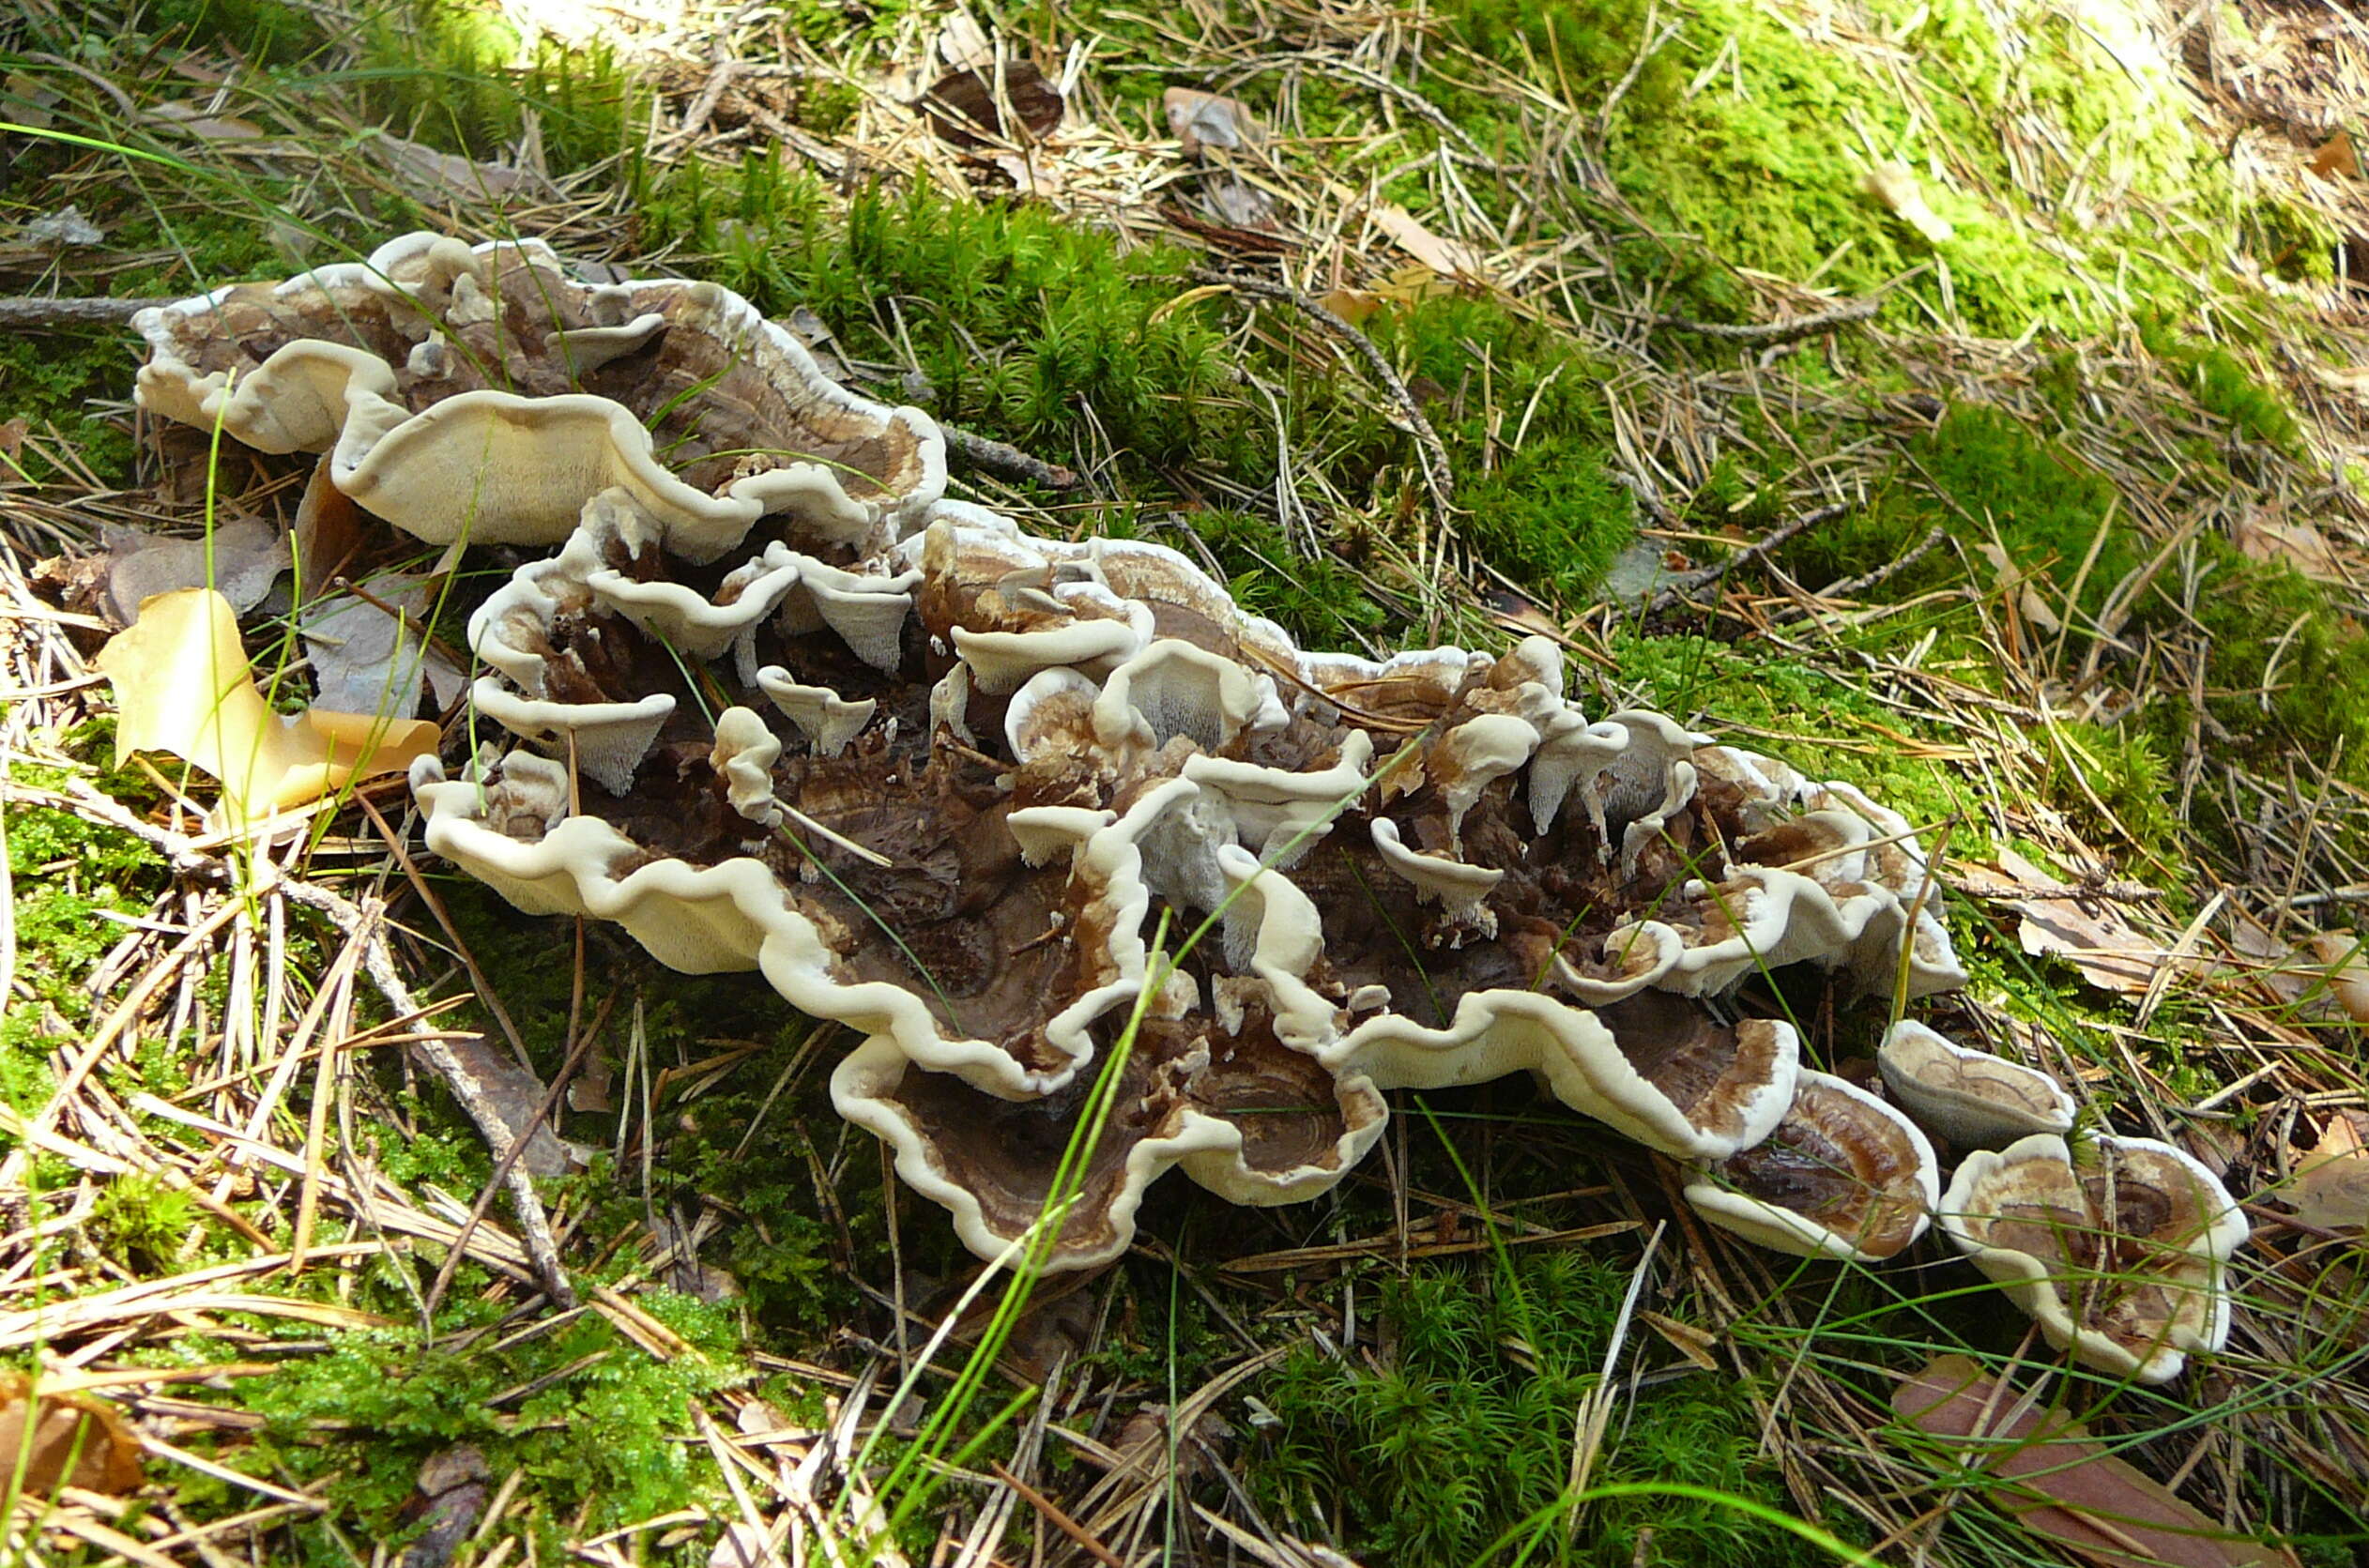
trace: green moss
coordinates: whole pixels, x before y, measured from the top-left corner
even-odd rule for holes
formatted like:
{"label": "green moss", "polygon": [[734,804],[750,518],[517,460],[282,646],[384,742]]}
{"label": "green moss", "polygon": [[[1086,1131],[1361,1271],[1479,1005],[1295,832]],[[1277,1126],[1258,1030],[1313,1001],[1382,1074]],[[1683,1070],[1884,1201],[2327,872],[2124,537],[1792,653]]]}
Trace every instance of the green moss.
{"label": "green moss", "polygon": [[134,1271],[168,1273],[177,1271],[185,1244],[203,1230],[206,1215],[192,1195],[141,1173],[131,1172],[115,1177],[99,1190],[87,1223],[88,1236],[108,1256]]}
{"label": "green moss", "polygon": [[176,46],[215,50],[226,45],[256,63],[275,66],[295,65],[319,48],[324,38],[314,18],[298,7],[272,0],[149,0],[135,11],[132,26]]}
{"label": "green moss", "polygon": [[[53,1088],[45,1058],[59,1043],[53,1028],[78,1029],[92,1018],[96,1007],[85,984],[92,967],[128,931],[107,915],[144,915],[165,881],[164,869],[145,845],[116,830],[97,826],[71,813],[10,801],[5,808],[18,961],[17,982],[31,992],[30,1001],[12,998],[0,1018],[0,1096],[21,1110],[30,1110],[45,1100]],[[53,770],[18,763],[12,772],[21,782],[55,787],[63,777]],[[86,743],[103,743],[105,732],[94,725]],[[145,799],[145,783],[127,794]]]}
{"label": "green moss", "polygon": [[[533,1482],[525,1494],[530,1525],[545,1551],[555,1549],[580,1507],[591,1530],[650,1517],[692,1503],[730,1502],[714,1478],[698,1481],[692,1467],[692,1399],[745,1378],[742,1370],[695,1350],[661,1362],[634,1346],[600,1315],[588,1313],[553,1331],[499,1348],[500,1336],[478,1338],[462,1349],[440,1348],[413,1330],[359,1331],[339,1335],[326,1354],[292,1361],[269,1376],[241,1379],[233,1388],[237,1403],[267,1422],[243,1457],[326,1485],[329,1515],[293,1526],[299,1548],[315,1555],[332,1547],[328,1526],[400,1543],[409,1533],[405,1512],[423,1459],[462,1441],[481,1449],[496,1481],[523,1467]],[[439,1325],[445,1335],[495,1321],[490,1306],[454,1293]],[[659,1290],[642,1295],[642,1305],[672,1322],[684,1305]],[[549,1386],[522,1394],[518,1392],[545,1378]]]}
{"label": "green moss", "polygon": [[1852,783],[1927,832],[1941,822],[1976,816],[1981,802],[1961,762],[1952,759],[1948,734],[1930,737],[1936,754],[1927,759],[1915,754],[1915,725],[1842,679],[1797,661],[1762,657],[1708,639],[1691,636],[1638,636],[1623,633],[1612,640],[1622,694],[1634,692],[1641,702],[1716,732],[1720,739],[1787,761],[1812,777]]}
{"label": "green moss", "polygon": [[2191,337],[2166,316],[2150,312],[2139,317],[2142,338],[2151,352],[2173,366],[2189,390],[2207,413],[2225,422],[2233,437],[2267,445],[2300,461],[2306,456],[2296,419],[2284,396],[2221,343]]}
{"label": "green moss", "polygon": [[[1472,1564],[1509,1540],[1530,1543],[1529,1562],[1582,1564],[1812,1563],[1818,1555],[1795,1537],[1735,1510],[1695,1499],[1619,1498],[1590,1503],[1577,1532],[1567,1536],[1559,1518],[1533,1521],[1563,1493],[1569,1475],[1573,1409],[1594,1385],[1629,1273],[1628,1264],[1572,1251],[1514,1254],[1485,1272],[1431,1263],[1379,1286],[1383,1354],[1370,1361],[1299,1349],[1261,1384],[1260,1397],[1276,1418],[1248,1473],[1273,1515],[1313,1535],[1335,1535],[1354,1556],[1409,1565]],[[1596,1483],[1678,1482],[1785,1507],[1773,1469],[1757,1455],[1757,1424],[1738,1387],[1705,1377],[1641,1393],[1594,1473]]]}
{"label": "green moss", "polygon": [[[2153,65],[2132,69],[2067,17],[2035,4],[1996,14],[1962,0],[1928,5],[1872,0],[1868,19],[1906,53],[1883,59],[1811,38],[1810,19],[1728,0],[1697,0],[1680,10],[1683,30],[1618,105],[1607,163],[1616,183],[1652,221],[1696,237],[1728,263],[1860,293],[1923,267],[1904,288],[1936,312],[1955,310],[1974,330],[2014,337],[2034,324],[2094,324],[2119,308],[2121,288],[2139,293],[2220,258],[2203,247],[2184,256],[2147,217],[2123,215],[2147,201],[2226,213],[2225,185],[2210,150],[2183,124],[2178,84]],[[2010,117],[2050,126],[2069,147],[2084,148],[2087,187],[2139,196],[2093,212],[2079,206],[2084,179],[2052,167],[2073,209],[2029,208],[1990,127]],[[1927,202],[1957,228],[1954,237],[1931,245],[1860,190],[1864,171],[1879,158],[1915,166]],[[1888,73],[1900,69],[1922,77],[1921,104],[1902,93]]]}
{"label": "green moss", "polygon": [[[54,443],[104,483],[120,484],[130,479],[132,441],[125,419],[95,410],[96,400],[123,401],[134,362],[118,333],[77,329],[13,332],[0,339],[0,419],[22,418],[40,445]],[[17,461],[36,483],[54,482],[69,477],[36,452],[28,449]]]}

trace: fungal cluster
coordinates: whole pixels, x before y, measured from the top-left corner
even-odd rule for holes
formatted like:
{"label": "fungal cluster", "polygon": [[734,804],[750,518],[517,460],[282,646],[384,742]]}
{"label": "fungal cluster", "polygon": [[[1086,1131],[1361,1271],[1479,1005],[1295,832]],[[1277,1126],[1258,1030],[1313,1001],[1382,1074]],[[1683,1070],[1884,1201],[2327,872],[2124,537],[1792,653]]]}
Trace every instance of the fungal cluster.
{"label": "fungal cluster", "polygon": [[[535,240],[479,246],[412,235],[357,263],[147,312],[145,405],[267,449],[326,451],[332,484],[421,540],[540,547],[472,617],[474,753],[452,777],[432,757],[411,770],[430,847],[525,910],[611,920],[678,970],[758,970],[789,1005],[861,1038],[831,1081],[836,1107],[893,1147],[898,1170],[986,1257],[1050,1223],[1049,1267],[1091,1268],[1126,1250],[1146,1187],[1169,1167],[1237,1204],[1293,1203],[1333,1188],[1382,1135],[1393,1088],[1469,1084],[1528,1069],[1565,1104],[1689,1166],[1688,1198],[1706,1220],[1782,1252],[1876,1261],[1908,1248],[1933,1220],[2084,1358],[2152,1378],[2226,1332],[2220,1280],[2235,1210],[2208,1173],[2169,1150],[2102,1140],[2104,1166],[2076,1169],[2071,1101],[2046,1077],[1901,1024],[1885,1048],[1886,1094],[1804,1067],[1792,1025],[1728,1005],[1752,975],[1806,963],[1858,992],[1919,997],[1963,984],[1911,825],[1862,795],[1635,709],[1590,715],[1567,694],[1558,647],[1537,637],[1497,654],[1435,647],[1379,660],[1304,650],[1176,551],[1139,540],[1033,538],[1004,515],[944,498],[943,438],[925,414],[874,404],[826,379],[796,340],[721,288],[676,281],[585,283]],[[2144,1220],[2161,1309],[2079,1285]],[[1044,1220],[1057,1168],[1097,1100],[1108,1104],[1074,1203]],[[1965,1161],[1946,1195],[1930,1127],[1960,1146],[2021,1139]],[[2126,1216],[2138,1181],[2163,1201]]]}

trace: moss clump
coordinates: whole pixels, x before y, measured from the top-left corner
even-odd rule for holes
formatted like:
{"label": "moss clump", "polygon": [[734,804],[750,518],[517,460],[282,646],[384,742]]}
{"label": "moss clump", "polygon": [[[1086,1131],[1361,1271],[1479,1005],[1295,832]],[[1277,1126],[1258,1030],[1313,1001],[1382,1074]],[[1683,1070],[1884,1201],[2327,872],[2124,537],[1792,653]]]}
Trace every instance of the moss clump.
{"label": "moss clump", "polygon": [[[64,330],[11,333],[0,341],[0,419],[25,419],[29,433],[46,445],[53,432],[65,451],[102,482],[122,482],[130,474],[133,451],[130,434],[123,422],[92,407],[99,400],[120,401],[131,376],[131,359],[119,334],[109,331]],[[68,477],[30,449],[14,460],[36,483],[56,482]]]}
{"label": "moss clump", "polygon": [[[1274,1515],[1319,1534],[1335,1534],[1353,1556],[1408,1565],[1472,1564],[1511,1546],[1528,1562],[1631,1567],[1726,1561],[1809,1565],[1821,1556],[1795,1536],[1735,1508],[1693,1499],[1621,1497],[1589,1503],[1582,1529],[1568,1537],[1553,1505],[1568,1483],[1574,1407],[1595,1385],[1629,1272],[1624,1262],[1565,1252],[1505,1255],[1488,1273],[1423,1263],[1380,1286],[1383,1353],[1377,1365],[1302,1348],[1261,1385],[1260,1397],[1277,1418],[1249,1475]],[[1607,1444],[1594,1481],[1688,1484],[1782,1508],[1774,1471],[1757,1456],[1756,1424],[1736,1386],[1701,1378],[1639,1394],[1617,1441]]]}
{"label": "moss clump", "polygon": [[149,0],[139,11],[134,25],[164,41],[184,47],[217,48],[226,44],[255,63],[276,66],[294,65],[319,48],[325,39],[313,15],[281,0]]}
{"label": "moss clump", "polygon": [[1719,738],[1780,758],[1812,777],[1850,783],[1904,816],[1920,831],[1979,809],[1980,799],[1959,763],[1949,760],[1948,735],[1933,737],[1935,757],[1916,755],[1913,725],[1835,676],[1796,661],[1761,657],[1704,637],[1622,635],[1612,641],[1622,693],[1718,733]]}
{"label": "moss clump", "polygon": [[1634,504],[1610,478],[1611,429],[1599,391],[1606,368],[1588,361],[1547,327],[1514,316],[1492,302],[1442,296],[1380,315],[1368,325],[1379,345],[1395,357],[1419,397],[1429,391],[1427,414],[1449,454],[1458,482],[1459,533],[1485,561],[1534,594],[1553,602],[1578,603],[1635,533]]}
{"label": "moss clump", "polygon": [[802,305],[827,322],[856,353],[914,364],[926,387],[879,388],[900,402],[921,390],[940,418],[1018,442],[1066,442],[1087,409],[1105,431],[1123,475],[1140,481],[1161,466],[1255,464],[1243,409],[1229,390],[1229,356],[1207,308],[1170,310],[1187,258],[1161,246],[1123,252],[1110,237],[1066,225],[1038,208],[993,206],[949,198],[920,185],[899,191],[871,186],[840,204],[815,181],[768,155],[724,173],[695,163],[648,182],[641,196],[642,245],[682,244],[714,255],[705,273],[776,314]]}
{"label": "moss clump", "polygon": [[[78,1029],[89,1024],[97,1006],[86,989],[90,971],[128,929],[105,917],[145,915],[167,878],[157,857],[135,838],[64,811],[11,803],[6,808],[7,849],[14,893],[13,916],[19,957],[17,983],[31,990],[30,1000],[11,997],[0,1019],[0,1099],[28,1113],[46,1100],[53,1086],[45,1060],[60,1042],[53,1031]],[[53,769],[17,763],[12,777],[25,784],[56,787],[64,777]],[[98,746],[108,738],[100,726],[92,726],[83,743]],[[146,797],[145,780],[124,790],[131,799]]]}
{"label": "moss clump", "polygon": [[[300,1551],[335,1560],[336,1530],[400,1543],[414,1530],[407,1509],[422,1460],[459,1442],[479,1447],[496,1482],[522,1466],[534,1480],[526,1492],[532,1528],[544,1553],[562,1556],[580,1508],[588,1533],[720,1498],[721,1485],[695,1479],[692,1403],[697,1396],[742,1379],[746,1373],[698,1349],[662,1362],[637,1347],[599,1314],[588,1314],[540,1335],[476,1338],[460,1349],[440,1347],[413,1330],[356,1331],[339,1335],[325,1355],[291,1361],[271,1375],[239,1380],[233,1397],[268,1423],[235,1461],[325,1484],[330,1512],[290,1526]],[[656,1290],[638,1302],[694,1340],[713,1339],[698,1305]],[[495,1323],[497,1310],[456,1288],[438,1322],[445,1338]],[[543,1378],[549,1386],[518,1393]]]}
{"label": "moss clump", "polygon": [[[2115,40],[2122,59],[2070,19],[2040,5],[2011,5],[2004,14],[1965,1],[1867,0],[1864,24],[1909,52],[1881,64],[1810,37],[1811,19],[1729,0],[1697,0],[1681,11],[1685,30],[1660,53],[1661,77],[1642,76],[1615,112],[1608,165],[1616,182],[1650,219],[1700,238],[1712,252],[1736,265],[1861,293],[1921,266],[1929,270],[1906,286],[1936,312],[1955,311],[1974,331],[2015,337],[2036,322],[2064,326],[2095,322],[2121,307],[2120,289],[2144,296],[2151,281],[2175,282],[2167,266],[2217,262],[2219,251],[2159,262],[2148,251],[2163,239],[2151,220],[2114,208],[2063,212],[2030,206],[1990,128],[2005,119],[2045,123],[2120,188],[2155,202],[2212,209],[2224,184],[2210,152],[2182,123],[2179,88],[2161,63],[2130,69],[2145,40]],[[1901,159],[1918,170],[1926,201],[1957,229],[1954,237],[1931,245],[1860,190],[1865,171],[1875,159]],[[1920,92],[1904,95],[1887,72],[1896,67],[1917,73]],[[2077,257],[2110,256],[2092,284]],[[1948,291],[1928,264],[1947,263]],[[2065,168],[2065,190],[2076,195],[2080,181]]]}
{"label": "moss clump", "polygon": [[2142,339],[2151,352],[2170,365],[2205,412],[2227,424],[2231,437],[2266,445],[2300,461],[2306,456],[2299,425],[2285,400],[2224,346],[2183,332],[2168,317],[2151,312],[2138,318]]}

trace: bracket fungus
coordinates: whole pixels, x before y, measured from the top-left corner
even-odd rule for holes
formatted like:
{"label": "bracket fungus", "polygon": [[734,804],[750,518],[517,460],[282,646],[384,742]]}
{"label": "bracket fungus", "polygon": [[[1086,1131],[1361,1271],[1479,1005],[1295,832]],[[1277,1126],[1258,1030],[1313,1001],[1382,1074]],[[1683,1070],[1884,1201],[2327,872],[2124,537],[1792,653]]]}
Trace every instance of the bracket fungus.
{"label": "bracket fungus", "polygon": [[[527,744],[451,781],[433,764],[414,772],[432,847],[527,907],[615,919],[665,961],[694,971],[755,967],[795,1006],[867,1036],[833,1078],[840,1111],[891,1143],[907,1181],[952,1210],[965,1243],[993,1256],[1036,1222],[1103,1066],[1124,1045],[1112,1101],[1049,1261],[1087,1267],[1124,1250],[1146,1185],[1169,1166],[1238,1203],[1294,1202],[1337,1183],[1383,1130],[1386,1088],[1464,1084],[1530,1069],[1569,1105],[1679,1159],[1726,1161],[1832,1096],[1797,1100],[1798,1041],[1781,1019],[1718,1020],[1701,1005],[1759,969],[1807,960],[1868,988],[1889,986],[1924,871],[1905,833],[1768,760],[1723,751],[1704,773],[1704,738],[1643,710],[1588,722],[1565,698],[1559,653],[1537,638],[1500,657],[1444,648],[1375,661],[1303,653],[1178,553],[1141,542],[1034,540],[997,514],[942,502],[907,537],[856,554],[789,526],[699,569],[622,542],[653,530],[616,488],[588,498],[579,532],[489,599],[473,622],[481,711]],[[1959,979],[1936,925],[1911,971],[1920,993]],[[1930,1192],[1897,1206],[1920,1227]],[[1930,1149],[1905,1179],[1933,1185]]]}
{"label": "bracket fungus", "polygon": [[1236,1203],[1291,1203],[1336,1185],[1381,1136],[1390,1088],[1444,1088],[1530,1070],[1566,1104],[1704,1172],[1706,1210],[1781,1247],[1872,1258],[1905,1247],[1935,1206],[1932,1149],[1872,1098],[1801,1067],[1794,1028],[1724,1004],[1755,973],[1809,963],[1856,992],[1920,996],[1964,983],[1909,824],[1859,795],[1636,708],[1589,715],[1566,694],[1561,651],[1540,637],[1496,655],[1444,647],[1378,660],[1304,650],[1176,551],[1137,540],[1034,539],[1001,513],[944,498],[943,438],[924,414],[875,404],[827,381],[794,339],[722,288],[671,280],[586,284],[533,239],[476,246],[420,234],[278,284],[240,284],[144,314],[143,404],[269,451],[329,451],[331,484],[421,540],[542,547],[472,617],[477,733],[508,732],[450,776],[436,756],[411,768],[430,847],[526,910],[610,920],[681,971],[758,970],[789,1005],[863,1036],[831,1082],[840,1112],[887,1140],[907,1180],[952,1211],[964,1242],[991,1256],[1038,1227],[1064,1155],[1081,1150],[1079,1191],[1049,1229],[1047,1267],[1087,1268],[1126,1249],[1146,1187],[1169,1166]]}
{"label": "bracket fungus", "polygon": [[2077,1155],[2060,1135],[2038,1133],[1996,1151],[1976,1151],[1961,1165],[1941,1205],[1943,1228],[1979,1268],[2037,1321],[2049,1343],[2089,1367],[2148,1384],[2177,1378],[2190,1353],[2218,1351],[2228,1337],[2230,1305],[2224,1267],[2249,1234],[2250,1223],[2213,1173],[2193,1158],[2159,1140],[2100,1135]]}
{"label": "bracket fungus", "polygon": [[1769,1137],[1698,1172],[1684,1191],[1690,1205],[1709,1222],[1779,1252],[1873,1263],[1897,1256],[1925,1232],[1941,1200],[1938,1163],[1933,1146],[1915,1122],[1882,1100],[1834,1075],[1806,1070],[1797,1075],[1794,1103]]}

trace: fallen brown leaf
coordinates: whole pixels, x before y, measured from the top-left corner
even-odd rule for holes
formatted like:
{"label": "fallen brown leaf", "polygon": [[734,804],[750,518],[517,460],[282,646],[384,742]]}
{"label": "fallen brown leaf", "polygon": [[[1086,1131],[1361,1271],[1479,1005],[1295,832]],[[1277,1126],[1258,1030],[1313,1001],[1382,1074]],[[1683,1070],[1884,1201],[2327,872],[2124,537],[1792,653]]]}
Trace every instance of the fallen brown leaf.
{"label": "fallen brown leaf", "polygon": [[418,716],[423,685],[432,689],[439,710],[456,700],[466,682],[463,670],[438,646],[424,640],[420,632],[436,594],[432,583],[397,572],[385,572],[361,585],[366,595],[338,594],[309,601],[302,613],[303,632],[318,704],[326,708],[406,719]]}
{"label": "fallen brown leaf", "polygon": [[1038,67],[1025,61],[1006,60],[1000,67],[960,70],[942,77],[925,91],[920,107],[939,138],[958,148],[975,150],[994,145],[1041,139],[1060,125],[1066,106],[1059,89]]}
{"label": "fallen brown leaf", "polygon": [[0,1373],[0,1453],[12,1466],[23,1455],[22,1496],[51,1499],[65,1485],[119,1496],[134,1491],[143,1484],[139,1442],[114,1406],[84,1394],[56,1393],[38,1388],[25,1373]]}
{"label": "fallen brown leaf", "polygon": [[537,173],[507,164],[478,160],[438,151],[420,143],[380,132],[368,143],[370,151],[404,182],[428,196],[468,201],[545,197],[556,193],[549,181]]}
{"label": "fallen brown leaf", "polygon": [[2241,508],[2231,531],[2241,553],[2255,560],[2288,563],[2307,575],[2326,578],[2338,574],[2341,565],[2334,547],[2315,525],[2308,521],[2282,522],[2265,515],[2260,508],[2250,505]]}
{"label": "fallen brown leaf", "polygon": [[2164,1486],[2110,1453],[2061,1412],[2034,1408],[2029,1399],[1985,1375],[1968,1356],[1951,1354],[1937,1358],[1893,1392],[1892,1406],[1900,1417],[1964,1455],[1969,1467],[1987,1473],[1986,1499],[2032,1534],[2109,1568],[2294,1568],[2292,1553],[2229,1533]]}
{"label": "fallen brown leaf", "polygon": [[2341,130],[2316,149],[2305,164],[2310,172],[2324,178],[2342,176],[2359,176],[2361,170],[2358,152],[2349,132]]}
{"label": "fallen brown leaf", "polygon": [[[2062,957],[2072,964],[2092,985],[2125,996],[2145,996],[2159,965],[2168,956],[2163,947],[2130,924],[2113,901],[2100,896],[2080,899],[2056,897],[2007,900],[2023,917],[2018,935],[2020,944],[2026,954]],[[2010,882],[2024,887],[2055,888],[2063,886],[2012,849],[2001,847],[1995,866]]]}
{"label": "fallen brown leaf", "polygon": [[1463,243],[1436,235],[1399,206],[1385,204],[1372,207],[1370,215],[1376,226],[1400,249],[1442,276],[1484,279],[1487,269],[1478,253]]}
{"label": "fallen brown leaf", "polygon": [[119,626],[132,623],[145,600],[160,594],[211,586],[220,591],[237,613],[252,609],[268,594],[272,584],[290,564],[288,541],[269,522],[248,516],[217,525],[210,540],[162,537],[133,528],[103,524],[100,536],[106,551],[105,574],[94,610]]}
{"label": "fallen brown leaf", "polygon": [[256,142],[266,139],[268,133],[253,121],[233,116],[209,114],[200,103],[161,103],[145,110],[143,116],[150,124],[173,129],[204,141],[227,143]]}
{"label": "fallen brown leaf", "polygon": [[2323,1230],[2369,1231],[2369,1149],[2352,1114],[2340,1111],[2333,1113],[2313,1149],[2298,1164],[2296,1180],[2287,1194],[2300,1223]]}

